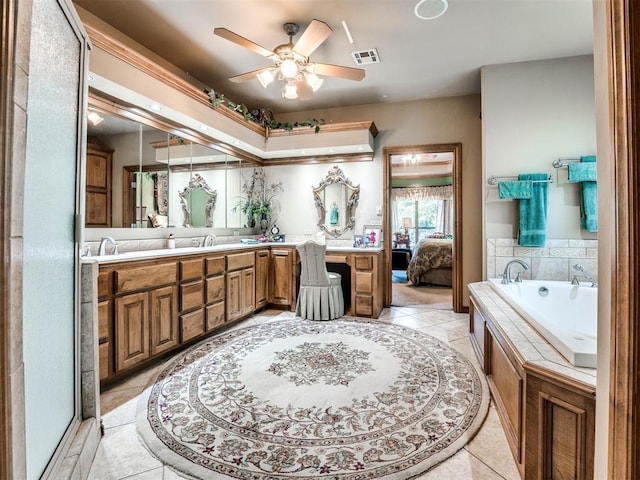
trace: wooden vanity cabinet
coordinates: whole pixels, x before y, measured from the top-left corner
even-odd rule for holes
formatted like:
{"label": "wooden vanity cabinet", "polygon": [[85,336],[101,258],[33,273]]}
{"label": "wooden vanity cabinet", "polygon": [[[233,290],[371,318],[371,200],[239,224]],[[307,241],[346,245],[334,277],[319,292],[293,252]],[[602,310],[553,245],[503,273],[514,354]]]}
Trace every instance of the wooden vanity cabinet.
{"label": "wooden vanity cabinet", "polygon": [[271,255],[269,249],[264,249],[255,251],[255,309],[257,310],[266,306],[269,301],[269,279],[270,259]]}
{"label": "wooden vanity cabinet", "polygon": [[352,313],[357,316],[361,316],[377,318],[382,310],[382,294],[383,290],[382,261],[382,257],[380,253],[376,252],[358,252],[353,255],[352,266]]}
{"label": "wooden vanity cabinet", "polygon": [[226,311],[227,321],[234,321],[252,314],[255,310],[255,272],[254,267],[255,255],[253,251],[226,255],[227,264],[226,283]]}
{"label": "wooden vanity cabinet", "polygon": [[297,280],[296,276],[297,252],[294,248],[272,248],[271,253],[271,259],[269,271],[269,304],[280,307],[286,307],[293,311],[296,303],[296,290]]}
{"label": "wooden vanity cabinet", "polygon": [[225,258],[224,254],[205,258],[205,270],[206,274],[205,283],[205,303],[206,307],[205,320],[205,331],[208,332],[224,324],[226,320],[225,302],[226,294],[225,267]]}
{"label": "wooden vanity cabinet", "polygon": [[176,262],[147,263],[133,267],[128,266],[115,269],[113,273],[114,284],[115,326],[115,374],[133,367],[154,355],[171,349],[179,344],[176,287]]}

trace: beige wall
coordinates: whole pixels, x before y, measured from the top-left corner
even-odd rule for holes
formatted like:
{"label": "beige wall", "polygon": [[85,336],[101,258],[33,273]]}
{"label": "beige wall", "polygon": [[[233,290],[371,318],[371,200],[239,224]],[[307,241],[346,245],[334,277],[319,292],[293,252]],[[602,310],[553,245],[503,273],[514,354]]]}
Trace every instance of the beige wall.
{"label": "beige wall", "polygon": [[481,220],[482,190],[480,95],[465,96],[422,100],[418,101],[339,108],[275,115],[279,121],[300,121],[309,118],[320,118],[330,123],[366,120],[374,121],[379,131],[375,144],[374,169],[382,168],[382,151],[384,147],[412,145],[451,143],[462,143],[462,153],[462,280],[465,290],[463,294],[463,305],[469,306],[466,284],[482,279],[482,224]]}
{"label": "beige wall", "polygon": [[521,173],[552,173],[553,179],[548,190],[547,239],[596,239],[597,235],[580,229],[580,212],[579,185],[567,182],[567,168],[554,169],[551,162],[563,157],[577,157],[596,154],[595,114],[593,57],[589,55],[549,60],[515,63],[483,67],[481,76],[482,94],[482,138],[484,166],[485,238],[515,238],[517,231],[517,201],[498,199],[497,187],[487,186],[487,179],[492,176],[517,175]]}

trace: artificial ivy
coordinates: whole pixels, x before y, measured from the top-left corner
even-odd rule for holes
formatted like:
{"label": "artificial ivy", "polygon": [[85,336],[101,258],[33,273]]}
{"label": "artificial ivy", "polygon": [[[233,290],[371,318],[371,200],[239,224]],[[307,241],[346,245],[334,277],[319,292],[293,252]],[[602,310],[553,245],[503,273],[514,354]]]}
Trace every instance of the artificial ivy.
{"label": "artificial ivy", "polygon": [[269,109],[254,109],[250,110],[245,104],[238,104],[225,99],[224,95],[219,94],[212,89],[205,88],[204,91],[207,95],[211,104],[214,108],[222,105],[226,105],[230,109],[242,115],[245,121],[256,123],[268,129],[282,129],[287,131],[291,131],[295,128],[302,127],[308,127],[313,128],[315,133],[320,132],[320,126],[325,123],[324,119],[308,119],[304,121],[290,122],[279,122],[273,119],[273,112]]}

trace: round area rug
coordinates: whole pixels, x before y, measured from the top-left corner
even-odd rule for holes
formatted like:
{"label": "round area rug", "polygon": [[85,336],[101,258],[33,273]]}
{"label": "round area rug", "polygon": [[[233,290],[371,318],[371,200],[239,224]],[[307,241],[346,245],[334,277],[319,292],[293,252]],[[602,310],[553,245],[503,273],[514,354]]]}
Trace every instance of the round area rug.
{"label": "round area rug", "polygon": [[425,471],[462,448],[479,428],[488,410],[489,394],[485,380],[465,357],[439,340],[412,329],[380,322],[343,317],[337,321],[315,322],[298,319],[272,322],[235,330],[211,338],[180,354],[169,362],[141,398],[137,418],[137,428],[149,450],[167,465],[194,478],[285,479],[330,479],[334,480],[405,479]]}

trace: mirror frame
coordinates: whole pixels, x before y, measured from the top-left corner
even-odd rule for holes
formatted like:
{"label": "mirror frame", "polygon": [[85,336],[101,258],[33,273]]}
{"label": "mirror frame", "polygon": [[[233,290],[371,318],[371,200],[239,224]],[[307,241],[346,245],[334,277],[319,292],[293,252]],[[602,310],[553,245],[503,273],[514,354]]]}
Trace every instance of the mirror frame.
{"label": "mirror frame", "polygon": [[[313,191],[315,205],[318,209],[319,216],[319,220],[317,225],[321,230],[335,238],[339,237],[348,230],[353,230],[355,225],[355,211],[359,201],[360,187],[359,185],[354,186],[337,165],[333,165],[326,177],[321,181],[318,187],[312,187]],[[348,193],[345,208],[345,226],[342,228],[330,228],[324,223],[326,219],[326,207],[321,197],[326,187],[333,184],[338,184],[342,185],[346,188]]]}
{"label": "mirror frame", "polygon": [[217,191],[211,189],[204,178],[197,173],[195,173],[191,178],[188,185],[183,190],[179,192],[180,201],[184,218],[182,227],[191,228],[191,212],[189,208],[187,196],[194,190],[198,189],[202,189],[209,197],[205,206],[206,227],[209,228],[213,226],[212,221],[212,215],[216,205],[217,199]]}

